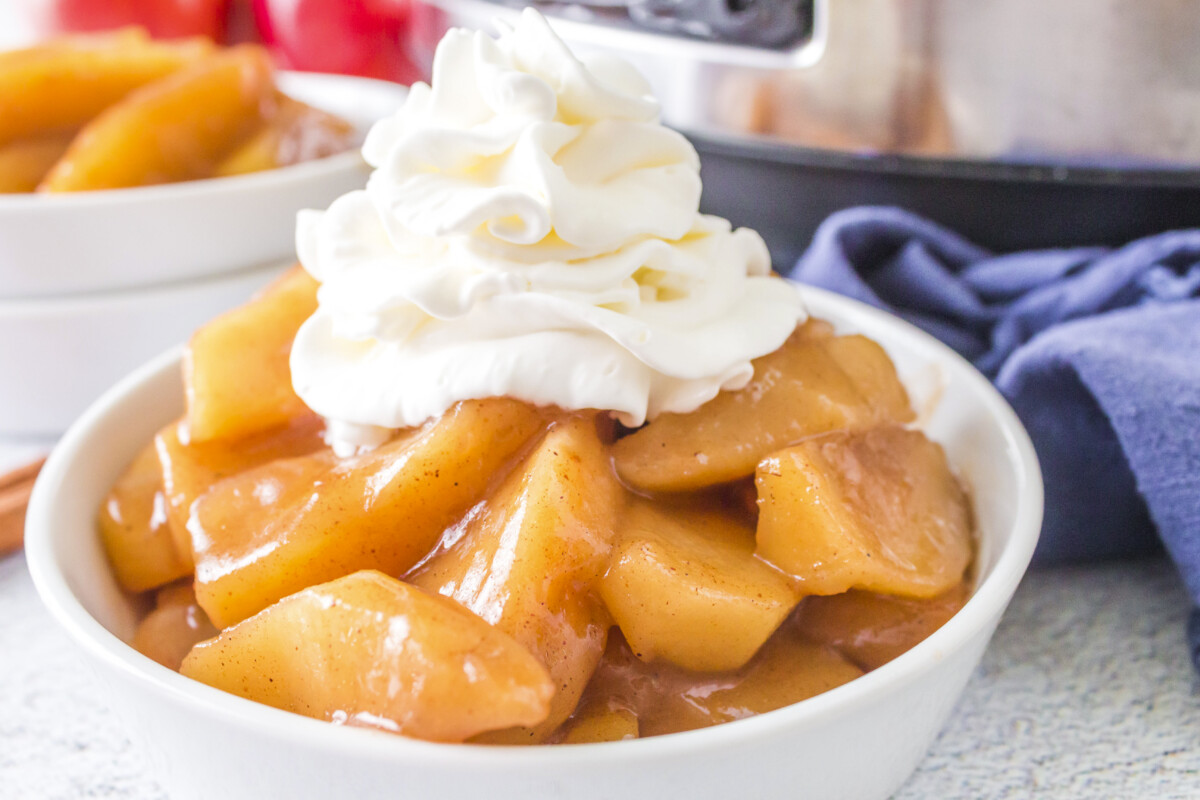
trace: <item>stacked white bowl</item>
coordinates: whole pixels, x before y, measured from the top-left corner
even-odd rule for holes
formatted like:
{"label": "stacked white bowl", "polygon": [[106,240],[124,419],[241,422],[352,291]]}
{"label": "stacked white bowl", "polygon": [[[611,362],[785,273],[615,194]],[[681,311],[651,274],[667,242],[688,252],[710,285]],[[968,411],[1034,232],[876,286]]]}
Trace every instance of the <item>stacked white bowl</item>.
{"label": "stacked white bowl", "polygon": [[[200,324],[249,298],[294,261],[294,217],[301,208],[324,208],[339,195],[364,185],[369,171],[356,150],[257,174],[140,188],[58,195],[0,195],[0,438],[52,437],[63,431],[103,390],[152,356],[187,339]],[[371,123],[395,111],[404,97],[405,87],[370,79],[284,72],[277,78],[281,89],[296,98],[344,117],[364,133]]]}

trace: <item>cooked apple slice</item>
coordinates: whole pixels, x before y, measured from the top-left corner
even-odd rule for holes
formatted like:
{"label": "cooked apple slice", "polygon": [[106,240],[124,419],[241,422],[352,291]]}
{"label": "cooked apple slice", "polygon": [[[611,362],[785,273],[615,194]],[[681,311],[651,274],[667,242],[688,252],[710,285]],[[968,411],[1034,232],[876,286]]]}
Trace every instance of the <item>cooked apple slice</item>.
{"label": "cooked apple slice", "polygon": [[905,423],[913,418],[906,393],[885,353],[874,343],[861,336],[831,338],[817,320],[803,326],[778,350],[754,361],[754,377],[743,390],[723,392],[691,414],[663,414],[643,428],[617,442],[614,448],[615,463],[621,478],[639,490],[654,492],[692,490],[749,476],[763,456],[809,437],[837,430],[863,430],[886,422]]}
{"label": "cooked apple slice", "polygon": [[702,728],[781,708],[840,686],[864,673],[831,648],[800,639],[785,629],[775,634],[745,668],[729,672],[697,673],[662,661],[646,664],[635,657],[621,636],[615,632],[586,695],[588,704],[607,697],[607,708],[625,709],[637,719],[641,738]]}
{"label": "cooked apple slice", "polygon": [[196,442],[190,436],[185,422],[170,424],[156,436],[155,444],[165,496],[170,530],[178,553],[191,572],[193,564],[193,544],[188,528],[188,521],[194,502],[218,481],[274,461],[305,455],[324,448],[323,437],[324,421],[310,412],[291,420],[290,424],[237,440]]}
{"label": "cooked apple slice", "polygon": [[130,29],[111,34],[71,37],[23,50],[6,53],[0,57],[0,145],[24,138],[75,131],[131,92],[197,61],[212,52],[213,44],[201,38],[166,43],[150,41],[141,31]]}
{"label": "cooked apple slice", "polygon": [[639,724],[643,736],[653,736],[711,726],[782,708],[833,689],[863,675],[862,671],[832,649],[789,637],[779,637],[768,644],[746,667],[724,679],[699,680],[692,674],[692,688],[670,693],[656,714],[651,714]]}
{"label": "cooked apple slice", "polygon": [[895,367],[887,354],[879,344],[864,336],[857,335],[826,338],[822,343],[827,353],[849,378],[874,411],[871,424],[905,424],[915,419],[907,392],[897,375]]}
{"label": "cooked apple slice", "polygon": [[171,585],[158,593],[156,608],[147,615],[137,627],[132,643],[133,647],[144,655],[173,670],[178,671],[185,655],[198,643],[216,636],[219,632],[211,623],[197,603],[190,583]]}
{"label": "cooked apple slice", "polygon": [[0,194],[33,192],[46,174],[65,152],[72,138],[71,133],[51,135],[19,139],[0,146]]}
{"label": "cooked apple slice", "polygon": [[795,577],[806,594],[831,595],[853,588],[912,597],[931,597],[952,589],[962,578],[972,553],[971,518],[967,498],[949,468],[942,449],[919,432],[886,426],[860,435],[834,434],[808,441],[765,458],[756,472],[760,506],[757,534],[759,555]]}
{"label": "cooked apple slice", "polygon": [[909,598],[854,590],[833,596],[814,596],[806,599],[794,617],[796,629],[814,641],[832,646],[864,670],[872,670],[906,652],[938,629],[963,607],[970,594],[967,583],[961,582],[951,590],[931,598]]}
{"label": "cooked apple slice", "polygon": [[270,59],[261,47],[241,44],[216,54],[132,92],[86,125],[40,187],[45,192],[63,192],[123,188],[211,177],[219,161],[250,136],[270,111],[273,87]]}
{"label": "cooked apple slice", "polygon": [[177,551],[170,529],[161,473],[154,448],[150,446],[142,450],[112,489],[100,510],[98,526],[101,538],[115,577],[122,587],[131,592],[140,592],[163,585],[189,574],[190,567]]}
{"label": "cooked apple slice", "polygon": [[196,603],[192,579],[188,577],[160,587],[155,592],[155,609],[173,605],[187,605]]}
{"label": "cooked apple slice", "polygon": [[541,726],[508,731],[487,741],[513,743],[543,741],[571,714],[601,655],[610,621],[592,589],[606,567],[622,492],[611,469],[608,451],[598,437],[594,415],[586,414],[558,421],[531,455],[486,504],[481,505],[444,538],[438,550],[408,577],[416,585],[451,597],[527,647],[548,668],[557,690],[549,716]]}
{"label": "cooked apple slice", "polygon": [[637,717],[628,709],[610,708],[597,704],[576,712],[555,738],[558,743],[567,744],[579,744],[629,740],[639,738],[639,729]]}
{"label": "cooked apple slice", "polygon": [[310,412],[292,388],[289,357],[296,330],[317,309],[317,282],[297,265],[249,303],[212,320],[194,334],[185,353],[184,366],[188,427],[192,442],[204,442],[216,439],[235,439],[282,424]]}
{"label": "cooked apple slice", "polygon": [[401,574],[430,552],[443,532],[482,498],[492,481],[502,477],[514,454],[545,426],[543,412],[513,400],[500,398],[459,403],[441,418],[406,433],[369,453],[341,460],[328,451],[272,462],[218,482],[192,505],[188,526],[192,539],[199,603],[222,629],[249,616],[295,591],[363,569],[378,569],[389,574]]}
{"label": "cooked apple slice", "polygon": [[267,170],[324,157],[347,150],[353,144],[354,130],[352,125],[339,117],[301,102],[281,93],[276,93],[275,110],[271,117],[245,142],[219,163],[214,173],[218,176],[230,176]]}
{"label": "cooked apple slice", "polygon": [[294,594],[195,648],[184,660],[181,671],[184,675],[245,698],[314,718],[370,725],[411,737],[446,742],[458,742],[485,731],[520,725],[536,725],[546,717],[554,689],[545,669],[522,645],[456,604],[374,571],[362,571]]}
{"label": "cooked apple slice", "polygon": [[601,597],[635,653],[644,660],[664,659],[689,670],[708,671],[737,669],[749,661],[799,600],[785,576],[755,556],[754,528],[722,512],[665,507],[642,499],[633,503],[620,522],[618,542],[600,587]]}

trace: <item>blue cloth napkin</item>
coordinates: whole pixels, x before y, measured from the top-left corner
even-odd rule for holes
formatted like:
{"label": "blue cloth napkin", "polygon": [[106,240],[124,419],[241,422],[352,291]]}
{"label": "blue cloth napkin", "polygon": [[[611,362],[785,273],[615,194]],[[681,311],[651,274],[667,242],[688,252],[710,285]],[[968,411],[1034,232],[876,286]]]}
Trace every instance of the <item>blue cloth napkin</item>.
{"label": "blue cloth napkin", "polygon": [[1118,249],[1089,247],[995,255],[935,224],[899,209],[861,206],[828,217],[790,274],[795,280],[827,288],[895,313],[945,341],[992,379],[1023,420],[1037,449],[1046,483],[1046,516],[1036,559],[1043,564],[1126,556],[1156,548],[1161,541],[1182,575],[1195,607],[1188,630],[1194,664],[1200,669],[1200,230],[1177,231],[1145,238]]}

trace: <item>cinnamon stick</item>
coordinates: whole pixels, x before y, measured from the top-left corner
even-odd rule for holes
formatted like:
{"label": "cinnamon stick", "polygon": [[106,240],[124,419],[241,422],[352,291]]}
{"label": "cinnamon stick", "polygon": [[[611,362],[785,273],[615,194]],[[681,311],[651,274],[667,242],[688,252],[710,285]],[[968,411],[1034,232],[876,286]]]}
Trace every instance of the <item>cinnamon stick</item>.
{"label": "cinnamon stick", "polygon": [[35,480],[45,460],[44,458],[0,476],[0,558],[20,549],[23,543],[25,512]]}

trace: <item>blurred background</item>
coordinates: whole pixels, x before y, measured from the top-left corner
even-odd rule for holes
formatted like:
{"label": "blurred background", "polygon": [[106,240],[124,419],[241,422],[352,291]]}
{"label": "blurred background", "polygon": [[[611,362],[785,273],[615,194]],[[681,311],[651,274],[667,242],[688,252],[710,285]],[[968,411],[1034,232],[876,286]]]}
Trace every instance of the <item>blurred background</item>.
{"label": "blurred background", "polygon": [[[980,0],[968,4],[951,0],[591,0],[537,3],[576,50],[618,52],[647,73],[664,105],[664,120],[688,134],[701,152],[705,170],[705,209],[762,230],[779,265],[792,263],[807,244],[817,224],[834,210],[860,204],[898,204],[938,221],[995,250],[1122,242],[1154,231],[1200,224],[1200,136],[1194,135],[1200,102],[1200,18],[1188,0]],[[407,83],[426,76],[436,41],[449,26],[487,28],[525,3],[486,0],[19,0],[0,6],[0,35],[12,40],[138,24],[161,38],[203,34],[222,42],[263,41],[283,68],[366,76]]]}

